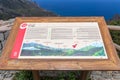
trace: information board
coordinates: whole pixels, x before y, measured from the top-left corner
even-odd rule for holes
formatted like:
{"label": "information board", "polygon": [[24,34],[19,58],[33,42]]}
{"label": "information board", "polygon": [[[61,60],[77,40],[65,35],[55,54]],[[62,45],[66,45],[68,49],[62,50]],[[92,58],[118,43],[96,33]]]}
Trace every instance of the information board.
{"label": "information board", "polygon": [[19,29],[13,49],[12,48],[11,58],[30,59],[30,58],[35,59],[39,59],[37,58],[44,59],[83,59],[108,59],[106,51],[104,44],[99,27],[98,23],[96,22],[52,22],[34,23],[27,22],[25,23],[20,24]]}
{"label": "information board", "polygon": [[113,43],[110,35],[109,30],[103,17],[17,17],[12,28],[8,38],[2,52],[1,58],[0,69],[5,70],[84,70],[90,70],[88,71],[95,70],[120,70],[120,61]]}

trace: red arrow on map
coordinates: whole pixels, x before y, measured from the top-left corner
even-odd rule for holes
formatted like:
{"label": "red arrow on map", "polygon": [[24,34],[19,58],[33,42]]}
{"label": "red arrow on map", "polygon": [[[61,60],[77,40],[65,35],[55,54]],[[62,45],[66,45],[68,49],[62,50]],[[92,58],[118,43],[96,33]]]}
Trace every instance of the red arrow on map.
{"label": "red arrow on map", "polygon": [[71,46],[74,48],[76,48],[77,44],[75,44]]}

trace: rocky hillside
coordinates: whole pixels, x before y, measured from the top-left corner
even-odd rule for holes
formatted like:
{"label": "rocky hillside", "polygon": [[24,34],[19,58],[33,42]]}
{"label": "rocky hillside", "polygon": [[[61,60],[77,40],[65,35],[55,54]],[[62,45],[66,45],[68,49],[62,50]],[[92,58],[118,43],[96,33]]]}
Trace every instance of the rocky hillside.
{"label": "rocky hillside", "polygon": [[120,15],[118,14],[117,14],[113,16],[112,20],[120,20]]}
{"label": "rocky hillside", "polygon": [[114,15],[112,19],[108,20],[107,23],[111,25],[120,25],[120,14],[115,14],[117,15]]}
{"label": "rocky hillside", "polygon": [[38,5],[34,3],[30,0],[0,0],[0,19],[6,19],[13,18],[17,16],[57,16],[51,12],[49,12],[43,9],[38,6],[36,6]]}

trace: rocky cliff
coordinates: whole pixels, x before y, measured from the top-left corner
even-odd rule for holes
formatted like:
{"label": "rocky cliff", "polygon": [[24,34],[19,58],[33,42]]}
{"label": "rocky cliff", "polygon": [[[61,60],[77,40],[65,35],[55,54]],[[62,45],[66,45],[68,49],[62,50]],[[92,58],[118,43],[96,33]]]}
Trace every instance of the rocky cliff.
{"label": "rocky cliff", "polygon": [[47,11],[41,8],[36,4],[34,3],[30,0],[0,0],[0,19],[8,19],[13,18],[17,16],[56,16],[54,13],[50,12]]}

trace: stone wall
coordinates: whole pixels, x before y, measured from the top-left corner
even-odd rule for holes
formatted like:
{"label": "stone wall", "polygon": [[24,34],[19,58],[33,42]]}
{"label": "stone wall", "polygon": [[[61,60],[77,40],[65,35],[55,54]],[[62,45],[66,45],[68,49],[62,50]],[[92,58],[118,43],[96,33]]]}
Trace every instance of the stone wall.
{"label": "stone wall", "polygon": [[[120,80],[120,71],[92,71],[90,74],[91,80]],[[14,19],[11,19],[7,21],[1,21],[0,19],[0,55],[1,53],[1,52],[3,48],[8,36],[10,32],[11,27],[13,24]],[[0,71],[0,80],[12,80],[12,78],[13,78],[15,73],[17,72],[15,71]],[[45,75],[44,73],[46,72],[41,72],[41,75]],[[48,74],[52,74],[51,72],[49,73],[48,71],[48,73],[47,75],[49,76]]]}
{"label": "stone wall", "polygon": [[[9,19],[11,20],[5,21],[0,20],[0,57],[1,55],[2,50],[4,47],[4,45],[10,32],[11,27],[13,24],[14,19]],[[14,76],[17,71],[0,71],[0,80],[12,80]]]}
{"label": "stone wall", "polygon": [[15,76],[16,71],[0,71],[0,80],[13,80],[14,74]]}

